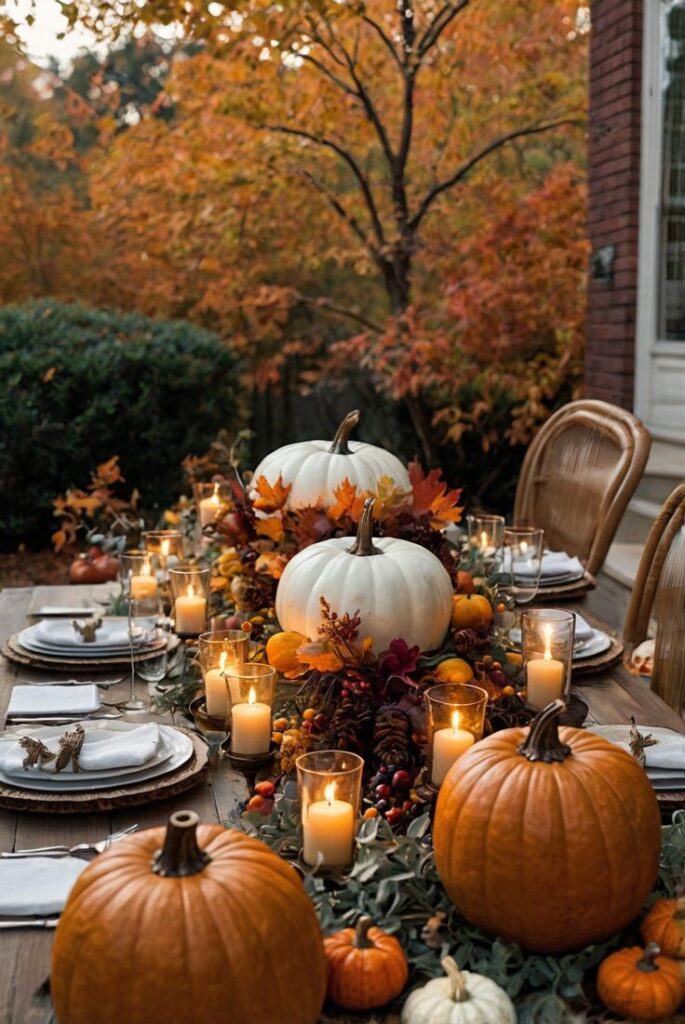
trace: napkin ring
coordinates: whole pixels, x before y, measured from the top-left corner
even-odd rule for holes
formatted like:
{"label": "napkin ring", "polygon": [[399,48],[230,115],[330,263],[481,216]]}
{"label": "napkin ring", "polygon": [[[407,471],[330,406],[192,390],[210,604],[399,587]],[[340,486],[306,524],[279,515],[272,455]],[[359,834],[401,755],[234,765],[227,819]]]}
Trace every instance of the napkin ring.
{"label": "napkin ring", "polygon": [[79,756],[85,737],[85,731],[79,723],[74,729],[65,733],[59,740],[59,752],[57,756],[55,767],[55,772],[59,772],[69,765],[70,761],[73,763],[73,769],[76,773],[80,770],[79,763]]}
{"label": "napkin ring", "polygon": [[29,736],[24,736],[19,739],[19,746],[28,752],[23,761],[23,767],[25,771],[36,765],[40,766],[55,759],[56,755],[51,751],[47,747],[41,740],[33,738]]}
{"label": "napkin ring", "polygon": [[82,636],[85,643],[95,643],[97,630],[101,627],[102,621],[99,617],[94,619],[84,621],[72,620],[72,625],[75,631]]}

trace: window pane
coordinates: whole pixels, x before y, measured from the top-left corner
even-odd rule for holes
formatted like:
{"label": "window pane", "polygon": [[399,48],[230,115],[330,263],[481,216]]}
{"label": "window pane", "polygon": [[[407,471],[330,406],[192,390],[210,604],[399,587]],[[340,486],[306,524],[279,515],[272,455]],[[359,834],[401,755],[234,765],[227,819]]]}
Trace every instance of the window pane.
{"label": "window pane", "polygon": [[662,15],[661,38],[663,104],[663,136],[661,201],[659,337],[666,340],[685,340],[685,41],[685,0],[661,0]]}

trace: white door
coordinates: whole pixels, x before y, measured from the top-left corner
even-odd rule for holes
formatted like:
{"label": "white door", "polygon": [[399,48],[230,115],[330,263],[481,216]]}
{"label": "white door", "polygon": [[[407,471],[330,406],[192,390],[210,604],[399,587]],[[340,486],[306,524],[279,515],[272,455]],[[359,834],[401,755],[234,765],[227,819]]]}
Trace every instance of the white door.
{"label": "white door", "polygon": [[657,437],[685,442],[685,0],[645,0],[643,67],[640,217],[635,392],[635,410]]}

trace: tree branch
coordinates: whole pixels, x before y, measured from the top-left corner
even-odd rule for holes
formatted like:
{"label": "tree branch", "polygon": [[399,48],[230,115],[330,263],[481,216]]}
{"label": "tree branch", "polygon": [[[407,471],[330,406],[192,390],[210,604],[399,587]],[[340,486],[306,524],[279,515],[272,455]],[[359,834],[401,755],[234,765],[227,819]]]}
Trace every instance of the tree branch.
{"label": "tree branch", "polygon": [[356,91],[351,87],[342,79],[328,68],[320,61],[309,54],[304,54],[298,51],[292,51],[298,58],[313,65],[339,89],[348,95],[358,98]]}
{"label": "tree branch", "polygon": [[382,333],[383,329],[381,326],[370,320],[355,310],[340,306],[324,297],[308,297],[296,292],[296,297],[297,301],[304,305],[325,310],[334,314],[348,318],[377,333]]}
{"label": "tree branch", "polygon": [[426,28],[419,41],[416,50],[420,62],[425,55],[438,41],[440,37],[457,15],[469,4],[470,0],[458,0],[457,3],[449,2],[440,10]]}
{"label": "tree branch", "polygon": [[445,191],[451,188],[466,177],[482,160],[514,139],[540,134],[563,126],[580,124],[577,120],[568,118],[540,125],[536,125],[514,130],[503,135],[492,141],[485,146],[459,168],[448,178],[437,184],[429,191],[421,202],[417,211],[409,222],[408,226],[411,231],[415,231],[437,197]]}
{"label": "tree branch", "polygon": [[366,234],[354,215],[345,208],[337,197],[324,183],[320,181],[306,169],[301,169],[300,173],[324,196],[335,211],[348,225],[361,241],[379,268],[383,268],[384,264],[382,257],[376,248],[369,240]]}
{"label": "tree branch", "polygon": [[367,14],[362,14],[361,19],[378,34],[383,43],[390,53],[400,69],[404,74],[404,66],[391,39],[380,25]]}
{"label": "tree branch", "polygon": [[286,126],[277,126],[266,125],[265,130],[302,138],[335,152],[349,167],[357,180],[371,218],[375,235],[380,245],[385,245],[385,238],[381,221],[369,181],[356,160],[349,152],[333,140],[325,137],[318,136],[305,130],[290,128]]}

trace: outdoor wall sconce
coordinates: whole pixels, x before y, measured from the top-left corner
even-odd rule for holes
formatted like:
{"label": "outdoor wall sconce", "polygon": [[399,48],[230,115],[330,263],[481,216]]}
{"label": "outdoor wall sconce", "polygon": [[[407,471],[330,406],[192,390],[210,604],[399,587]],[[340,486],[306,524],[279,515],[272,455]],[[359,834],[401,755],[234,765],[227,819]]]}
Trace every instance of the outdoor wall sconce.
{"label": "outdoor wall sconce", "polygon": [[616,247],[613,245],[606,245],[596,249],[592,255],[591,260],[591,275],[594,280],[602,280],[609,284],[613,284],[614,270],[614,264],[616,253]]}

